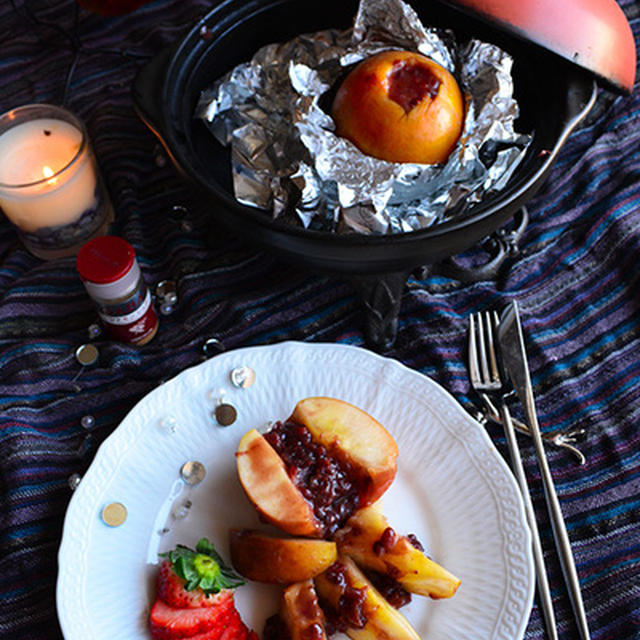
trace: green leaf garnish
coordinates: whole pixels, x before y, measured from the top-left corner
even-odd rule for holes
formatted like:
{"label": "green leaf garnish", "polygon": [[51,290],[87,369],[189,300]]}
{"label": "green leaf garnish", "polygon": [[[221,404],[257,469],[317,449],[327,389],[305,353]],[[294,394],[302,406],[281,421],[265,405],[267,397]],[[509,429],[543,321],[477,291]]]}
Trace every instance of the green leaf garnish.
{"label": "green leaf garnish", "polygon": [[176,549],[159,555],[169,559],[176,574],[186,581],[185,588],[189,592],[199,587],[207,595],[218,593],[221,589],[232,589],[244,584],[244,580],[235,574],[223,561],[212,545],[206,538],[202,538],[196,545],[195,551],[183,545],[177,545]]}

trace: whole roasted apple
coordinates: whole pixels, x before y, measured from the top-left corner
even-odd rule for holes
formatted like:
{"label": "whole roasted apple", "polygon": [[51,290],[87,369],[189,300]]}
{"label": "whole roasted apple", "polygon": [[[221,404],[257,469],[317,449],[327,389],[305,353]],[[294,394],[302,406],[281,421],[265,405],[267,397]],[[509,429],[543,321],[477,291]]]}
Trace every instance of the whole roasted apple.
{"label": "whole roasted apple", "polygon": [[423,55],[406,51],[385,51],[363,61],[350,72],[338,90],[332,106],[332,116],[336,124],[336,134],[349,140],[367,155],[393,162],[436,164],[445,162],[459,139],[464,122],[464,101],[456,80],[445,68]]}
{"label": "whole roasted apple", "polygon": [[253,429],[242,438],[236,453],[238,475],[246,494],[264,520],[293,535],[329,538],[348,518],[353,512],[376,501],[391,484],[396,474],[398,449],[394,440],[382,425],[361,409],[335,398],[313,397],[299,401],[288,420],[278,423],[264,435]]}

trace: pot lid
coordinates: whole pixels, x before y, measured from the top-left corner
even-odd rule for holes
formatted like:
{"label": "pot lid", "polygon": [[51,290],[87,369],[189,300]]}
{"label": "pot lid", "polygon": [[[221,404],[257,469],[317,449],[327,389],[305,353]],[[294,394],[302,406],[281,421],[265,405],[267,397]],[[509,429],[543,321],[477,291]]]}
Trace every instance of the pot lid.
{"label": "pot lid", "polygon": [[443,0],[447,3],[468,11],[520,37],[536,43],[605,79],[615,87],[626,92],[632,92],[636,70],[636,52],[634,38],[628,20],[616,0]]}

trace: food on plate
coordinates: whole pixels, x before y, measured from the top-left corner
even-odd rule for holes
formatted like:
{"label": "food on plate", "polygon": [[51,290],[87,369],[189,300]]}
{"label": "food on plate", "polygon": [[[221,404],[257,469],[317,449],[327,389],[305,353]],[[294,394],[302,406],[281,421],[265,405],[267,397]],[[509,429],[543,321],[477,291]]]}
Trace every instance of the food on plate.
{"label": "food on plate", "polygon": [[230,534],[230,553],[233,566],[245,578],[261,582],[285,584],[299,583],[314,577],[328,568],[337,558],[337,548],[335,542],[315,539],[295,538],[279,538],[254,530],[239,530],[231,529]]}
{"label": "food on plate", "polygon": [[455,78],[443,67],[425,56],[414,52],[393,50],[379,53],[359,63],[347,76],[338,90],[332,105],[332,116],[336,124],[337,135],[348,139],[364,153],[386,161],[428,164],[438,164],[446,161],[461,135],[464,118],[464,99]]}
{"label": "food on plate", "polygon": [[355,512],[342,529],[336,532],[335,537],[340,553],[350,556],[360,567],[372,570],[386,575],[396,581],[409,592],[437,599],[453,597],[461,581],[448,571],[426,556],[418,542],[413,537],[399,534],[390,526],[386,518],[376,504]]}
{"label": "food on plate", "polygon": [[226,566],[209,541],[203,538],[197,544],[194,551],[180,544],[173,550],[160,556],[165,558],[161,563],[156,582],[156,599],[150,611],[150,625],[151,637],[155,640],[257,640],[256,634],[245,626],[235,607],[233,589],[245,583]]}
{"label": "food on plate", "polygon": [[325,572],[314,579],[315,586],[327,619],[327,629],[330,633],[335,630],[344,632],[354,640],[421,640],[419,636],[404,615],[390,605],[365,576],[348,556],[342,556]]}
{"label": "food on plate", "polygon": [[284,590],[282,597],[282,602],[279,614],[268,619],[263,635],[263,640],[326,640],[327,636],[324,624],[324,615],[319,605],[317,596],[312,579],[291,585]]}
{"label": "food on plate", "polygon": [[264,520],[293,535],[329,538],[348,518],[353,512],[376,501],[391,484],[396,474],[398,449],[394,440],[381,424],[359,408],[338,399],[323,397],[311,397],[299,401],[290,418],[277,424],[264,435],[253,429],[243,436],[236,452],[238,475],[246,494]]}

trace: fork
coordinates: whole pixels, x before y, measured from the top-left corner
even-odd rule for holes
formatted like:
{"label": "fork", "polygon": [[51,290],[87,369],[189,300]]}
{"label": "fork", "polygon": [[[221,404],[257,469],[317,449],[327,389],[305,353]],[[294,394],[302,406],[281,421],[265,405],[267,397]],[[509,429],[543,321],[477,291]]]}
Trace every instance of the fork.
{"label": "fork", "polygon": [[558,639],[556,623],[541,543],[534,510],[511,416],[505,401],[505,397],[509,391],[505,375],[499,366],[494,336],[500,321],[496,312],[485,312],[470,316],[469,331],[469,345],[468,349],[470,382],[473,389],[481,395],[486,394],[498,407],[505,434],[514,473],[523,498],[527,521],[532,535],[532,545],[539,597],[548,637],[554,640]]}

